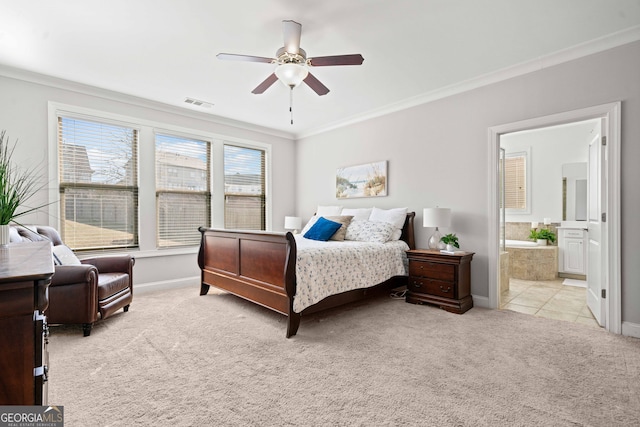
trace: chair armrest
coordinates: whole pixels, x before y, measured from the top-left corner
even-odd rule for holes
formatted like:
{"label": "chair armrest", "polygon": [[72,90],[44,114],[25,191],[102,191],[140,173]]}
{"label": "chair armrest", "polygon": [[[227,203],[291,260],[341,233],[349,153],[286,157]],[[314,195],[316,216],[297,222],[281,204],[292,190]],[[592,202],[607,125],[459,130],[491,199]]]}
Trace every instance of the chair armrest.
{"label": "chair armrest", "polygon": [[128,254],[124,254],[120,255],[112,255],[89,258],[81,260],[81,264],[87,264],[95,266],[99,273],[127,273],[132,276],[132,269],[135,262],[135,258]]}
{"label": "chair armrest", "polygon": [[95,282],[97,287],[97,282],[98,272],[94,265],[59,265],[55,267],[55,272],[52,278],[51,286],[61,286],[73,284]]}

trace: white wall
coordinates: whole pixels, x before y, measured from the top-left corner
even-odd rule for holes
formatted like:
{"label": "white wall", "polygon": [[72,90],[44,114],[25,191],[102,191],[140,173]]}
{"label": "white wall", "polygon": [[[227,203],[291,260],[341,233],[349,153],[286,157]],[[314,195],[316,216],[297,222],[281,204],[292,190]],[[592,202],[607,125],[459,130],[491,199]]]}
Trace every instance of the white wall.
{"label": "white wall", "polygon": [[599,126],[599,121],[592,120],[578,124],[557,126],[531,131],[519,132],[503,135],[501,139],[501,146],[505,149],[507,154],[524,151],[530,149],[531,182],[528,190],[532,192],[531,205],[531,213],[523,214],[506,213],[506,222],[526,222],[537,221],[542,224],[544,218],[549,218],[555,223],[562,221],[562,165],[569,164],[587,162],[588,158],[588,145],[592,138],[592,132],[595,126]]}
{"label": "white wall", "polygon": [[[422,208],[432,206],[451,207],[453,215],[452,227],[443,231],[453,231],[458,234],[463,249],[475,252],[472,264],[472,293],[475,299],[487,301],[489,290],[488,275],[488,241],[495,238],[488,235],[490,190],[488,129],[494,126],[622,100],[621,172],[622,186],[622,320],[640,325],[640,264],[636,262],[637,250],[635,243],[640,240],[640,222],[636,219],[640,207],[640,199],[636,183],[640,181],[640,170],[637,166],[640,152],[640,77],[640,41],[596,54],[405,110],[299,140],[297,153],[298,179],[297,204],[298,214],[308,218],[317,204],[335,204],[334,189],[336,167],[378,160],[389,160],[389,197],[351,200],[343,204],[350,206],[376,205],[383,207],[406,206],[417,212],[417,223],[420,224]],[[418,247],[426,247],[430,231],[418,226],[416,234]]]}
{"label": "white wall", "polygon": [[[90,109],[193,130],[271,145],[272,159],[271,180],[272,222],[274,230],[283,230],[283,219],[294,212],[295,172],[292,166],[295,159],[295,142],[287,138],[220,123],[209,116],[182,110],[118,94],[25,73],[23,80],[12,77],[21,77],[12,71],[11,77],[0,76],[0,129],[5,129],[12,143],[19,138],[15,155],[17,160],[25,165],[43,163],[45,176],[47,172],[46,164],[49,154],[48,103],[52,102]],[[200,279],[200,271],[197,264],[197,247],[180,251],[165,250],[129,251],[135,256],[134,279],[136,285],[152,285],[161,281],[164,287],[169,283],[181,284],[186,280]],[[58,220],[41,213],[23,218],[23,223],[30,223],[54,225]],[[141,218],[141,223],[155,223],[155,210],[143,205],[140,212],[147,212],[145,218]],[[37,202],[50,202],[48,192],[42,192]],[[150,152],[141,147],[141,153]]]}

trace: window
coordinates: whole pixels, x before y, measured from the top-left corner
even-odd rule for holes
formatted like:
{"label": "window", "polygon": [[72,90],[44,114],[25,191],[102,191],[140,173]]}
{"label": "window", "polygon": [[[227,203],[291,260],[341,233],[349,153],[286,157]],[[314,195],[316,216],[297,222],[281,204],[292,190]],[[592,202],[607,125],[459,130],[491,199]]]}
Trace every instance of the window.
{"label": "window", "polygon": [[209,178],[210,174],[210,146],[208,142],[176,136],[156,134],[155,139],[155,154],[157,213],[157,246],[163,248],[199,244],[200,239],[199,226],[210,227],[210,203],[211,199]]}
{"label": "window", "polygon": [[131,127],[76,118],[58,116],[58,142],[61,218],[61,229],[62,237],[66,244],[75,250],[105,248],[129,248],[138,246],[138,200],[137,157],[138,131]]}
{"label": "window", "polygon": [[504,161],[505,185],[504,204],[504,208],[518,212],[526,212],[530,210],[528,199],[527,160],[527,152],[514,153],[506,154]]}
{"label": "window", "polygon": [[224,208],[225,216],[224,220],[225,228],[230,229],[265,230],[265,151],[257,149],[228,145],[224,145]]}

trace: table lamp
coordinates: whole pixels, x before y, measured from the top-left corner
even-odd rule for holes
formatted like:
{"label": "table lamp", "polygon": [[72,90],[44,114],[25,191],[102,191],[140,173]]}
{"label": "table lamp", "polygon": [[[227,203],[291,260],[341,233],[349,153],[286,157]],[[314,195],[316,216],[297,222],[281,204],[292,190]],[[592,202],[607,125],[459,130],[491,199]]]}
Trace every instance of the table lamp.
{"label": "table lamp", "polygon": [[451,218],[451,209],[447,208],[441,208],[438,207],[434,208],[424,208],[423,213],[423,227],[435,227],[435,231],[429,240],[429,249],[438,249],[444,246],[440,243],[441,235],[439,231],[439,227],[446,227],[450,226]]}
{"label": "table lamp", "polygon": [[301,218],[299,217],[289,216],[285,216],[284,224],[284,228],[288,230],[293,230],[293,234],[297,234],[299,229],[301,228]]}

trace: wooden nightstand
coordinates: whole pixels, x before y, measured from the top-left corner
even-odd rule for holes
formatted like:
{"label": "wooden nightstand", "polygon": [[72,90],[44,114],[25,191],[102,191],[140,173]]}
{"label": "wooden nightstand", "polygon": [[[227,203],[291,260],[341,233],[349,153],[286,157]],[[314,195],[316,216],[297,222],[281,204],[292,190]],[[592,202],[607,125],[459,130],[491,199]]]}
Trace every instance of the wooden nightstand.
{"label": "wooden nightstand", "polygon": [[474,254],[470,252],[463,252],[455,255],[443,254],[438,250],[425,250],[419,249],[407,251],[409,263],[409,274],[408,287],[406,295],[406,302],[417,304],[425,303],[438,305],[442,309],[455,313],[461,314],[473,307],[473,301],[470,292],[470,263]]}

